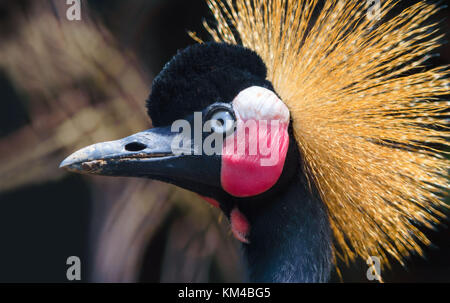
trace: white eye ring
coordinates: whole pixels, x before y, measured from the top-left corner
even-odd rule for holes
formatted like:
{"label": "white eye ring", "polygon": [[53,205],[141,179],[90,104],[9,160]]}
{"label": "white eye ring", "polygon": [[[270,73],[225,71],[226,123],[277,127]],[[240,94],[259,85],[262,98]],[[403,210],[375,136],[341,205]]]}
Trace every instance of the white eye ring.
{"label": "white eye ring", "polygon": [[234,129],[235,120],[232,114],[227,110],[219,110],[221,111],[216,111],[211,117],[210,122],[211,120],[211,128],[214,132],[223,134],[228,133]]}

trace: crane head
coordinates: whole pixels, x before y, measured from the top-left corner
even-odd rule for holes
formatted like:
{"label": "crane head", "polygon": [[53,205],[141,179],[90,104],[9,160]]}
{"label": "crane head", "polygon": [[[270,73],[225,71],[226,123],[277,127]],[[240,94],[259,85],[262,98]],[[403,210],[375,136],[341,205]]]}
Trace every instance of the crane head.
{"label": "crane head", "polygon": [[[292,134],[289,110],[276,94],[271,84],[266,78],[266,66],[256,53],[243,47],[216,43],[194,45],[180,52],[169,62],[155,79],[147,104],[148,112],[155,127],[119,140],[94,144],[75,152],[61,163],[61,167],[73,172],[112,176],[146,177],[174,184],[197,193],[216,206],[221,208],[228,217],[233,216],[241,227],[236,229],[245,229],[246,222],[241,213],[236,213],[236,204],[255,205],[255,201],[261,200],[283,188],[293,177],[299,166],[297,145]],[[245,242],[244,232],[240,232],[238,238]]]}

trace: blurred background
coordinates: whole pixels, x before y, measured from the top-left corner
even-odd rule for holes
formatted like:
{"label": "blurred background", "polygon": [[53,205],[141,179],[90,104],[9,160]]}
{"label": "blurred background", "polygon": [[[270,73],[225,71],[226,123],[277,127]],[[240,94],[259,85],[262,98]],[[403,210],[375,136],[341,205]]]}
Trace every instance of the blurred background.
{"label": "blurred background", "polygon": [[[238,282],[242,280],[243,268],[238,246],[220,212],[200,200],[195,194],[158,182],[139,179],[110,178],[74,175],[58,169],[59,163],[73,151],[95,142],[113,140],[152,127],[145,111],[144,102],[150,91],[152,79],[178,50],[195,43],[186,32],[193,31],[206,40],[208,36],[202,27],[202,20],[213,21],[204,0],[82,0],[82,21],[69,21],[66,17],[67,4],[65,0],[0,0],[0,282],[66,282],[66,261],[69,256],[78,256],[82,262],[82,282]],[[381,273],[385,282],[450,282],[450,231],[444,223],[436,231],[425,231],[435,245],[426,249],[426,258],[412,257],[404,267],[396,264]],[[359,260],[352,265],[339,264],[341,278],[334,272],[332,281],[367,282],[365,260]],[[431,60],[430,65],[450,64],[450,49],[447,43],[437,51],[441,54]],[[445,9],[431,21],[441,21],[442,32],[449,33],[450,27],[449,10]],[[401,1],[399,8],[409,5],[416,1]]]}

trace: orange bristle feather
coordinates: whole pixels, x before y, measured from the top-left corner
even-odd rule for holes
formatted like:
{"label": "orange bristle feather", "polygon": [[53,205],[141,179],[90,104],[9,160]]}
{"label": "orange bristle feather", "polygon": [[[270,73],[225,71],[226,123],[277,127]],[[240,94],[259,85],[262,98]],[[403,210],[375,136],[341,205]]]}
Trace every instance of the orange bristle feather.
{"label": "orange bristle feather", "polygon": [[391,255],[399,261],[412,253],[423,254],[421,244],[430,244],[429,239],[417,228],[417,223],[430,227],[440,222],[447,206],[440,198],[448,189],[448,162],[443,152],[431,146],[448,146],[448,123],[443,117],[449,108],[449,102],[442,99],[450,92],[449,67],[427,69],[424,64],[431,52],[439,46],[441,37],[433,25],[424,25],[427,18],[438,11],[438,7],[422,1],[404,10],[393,18],[387,16],[395,5],[394,1],[383,1],[377,18],[369,18],[365,1],[326,1],[317,16],[313,17],[319,1],[313,0],[290,1],[286,0],[208,0],[209,5],[217,21],[215,29],[204,23],[215,41],[242,45],[256,51],[268,66],[268,78],[291,112],[295,134],[304,162],[304,168],[327,206],[336,240],[343,252],[340,256],[345,260],[352,260],[357,256],[380,256],[386,261],[386,255]]}

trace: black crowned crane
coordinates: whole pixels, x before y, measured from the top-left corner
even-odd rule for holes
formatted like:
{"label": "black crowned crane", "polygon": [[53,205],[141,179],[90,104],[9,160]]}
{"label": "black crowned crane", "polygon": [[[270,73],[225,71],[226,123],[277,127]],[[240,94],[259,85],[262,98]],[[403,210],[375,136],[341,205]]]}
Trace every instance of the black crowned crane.
{"label": "black crowned crane", "polygon": [[385,16],[393,6],[393,1],[385,1],[376,18],[366,13],[363,1],[326,1],[315,21],[310,19],[318,1],[255,0],[251,3],[243,0],[221,2],[212,0],[210,6],[218,22],[216,30],[206,26],[216,42],[194,45],[178,53],[155,78],[147,106],[154,128],[133,135],[124,139],[92,145],[72,154],[60,166],[71,171],[111,176],[128,176],[150,178],[174,184],[197,193],[222,210],[229,220],[233,234],[242,244],[250,281],[269,282],[322,282],[328,280],[337,255],[351,260],[358,256],[378,256],[385,262],[388,253],[399,260],[413,252],[422,253],[420,243],[430,243],[415,225],[420,223],[430,226],[444,216],[438,209],[444,205],[439,196],[447,185],[445,174],[449,163],[433,146],[446,145],[445,121],[440,113],[448,108],[448,103],[436,97],[449,93],[448,69],[416,70],[428,58],[426,54],[439,45],[439,40],[428,32],[429,27],[419,25],[438,7],[421,2],[407,9],[391,20]]}

